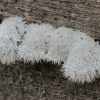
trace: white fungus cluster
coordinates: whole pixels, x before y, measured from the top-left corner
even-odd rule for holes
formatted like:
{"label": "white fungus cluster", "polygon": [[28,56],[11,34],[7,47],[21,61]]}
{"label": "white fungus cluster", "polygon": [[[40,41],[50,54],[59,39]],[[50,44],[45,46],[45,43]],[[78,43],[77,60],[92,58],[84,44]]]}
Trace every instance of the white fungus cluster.
{"label": "white fungus cluster", "polygon": [[40,24],[42,25],[36,24],[32,24],[26,25],[25,23],[27,22],[23,21],[23,18],[17,17],[12,17],[5,20],[4,20],[0,26],[0,59],[1,63],[6,64],[8,64],[15,63],[16,59],[18,61],[22,60],[26,63],[30,61],[31,63],[42,61],[40,60],[52,61],[59,64],[62,62],[64,62],[64,64],[62,65],[64,73],[64,76],[69,78],[69,80],[73,80],[72,81],[84,83],[86,80],[86,82],[90,82],[94,80],[95,78],[100,76],[100,47],[98,43],[93,41],[95,40],[88,36],[86,34],[79,31],[74,31],[74,30],[70,28],[60,27],[56,29],[54,29],[51,25],[47,24]]}
{"label": "white fungus cluster", "polygon": [[61,62],[65,62],[67,59],[68,55],[72,42],[71,40],[73,31],[74,30],[63,27],[60,27],[56,29],[55,28],[52,32],[48,32],[46,35],[47,45],[47,52],[46,57],[48,61],[54,61],[52,62],[60,64]]}
{"label": "white fungus cluster", "polygon": [[10,17],[12,18],[8,18],[3,21],[0,25],[0,59],[1,63],[6,64],[14,63],[16,59],[17,60],[18,58],[17,54],[18,48],[18,44],[21,40],[21,35],[23,35],[25,28],[25,21],[24,23],[23,18],[17,17]]}
{"label": "white fungus cluster", "polygon": [[20,59],[23,59],[25,63],[26,62],[31,61],[33,64],[35,61],[38,62],[42,59],[45,58],[46,46],[45,42],[46,42],[45,38],[45,34],[48,32],[53,30],[53,27],[52,26],[43,24],[44,25],[32,24],[31,24],[27,27],[26,32],[27,33],[24,37],[24,40],[20,46],[19,45],[19,49],[18,53],[20,57]]}
{"label": "white fungus cluster", "polygon": [[100,45],[98,43],[94,42],[94,40],[85,34],[82,33],[78,31],[76,31],[74,35],[73,33],[73,38],[74,42],[71,49],[70,50],[68,57],[68,59],[66,61],[63,66],[64,70],[64,73],[65,77],[69,77],[69,80],[73,80],[72,81],[84,83],[85,82],[90,82],[94,80],[96,76],[97,78],[100,74],[100,52],[99,54],[100,50]]}

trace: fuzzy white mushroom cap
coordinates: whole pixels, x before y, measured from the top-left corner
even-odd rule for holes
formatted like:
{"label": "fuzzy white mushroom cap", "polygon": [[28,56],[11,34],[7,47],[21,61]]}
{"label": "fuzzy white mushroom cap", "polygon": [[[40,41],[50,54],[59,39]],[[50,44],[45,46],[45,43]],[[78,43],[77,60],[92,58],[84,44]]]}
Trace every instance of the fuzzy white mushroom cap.
{"label": "fuzzy white mushroom cap", "polygon": [[43,59],[47,59],[45,58],[46,46],[45,34],[49,33],[48,32],[53,30],[53,27],[51,25],[45,24],[47,25],[43,24],[41,25],[35,24],[31,24],[27,27],[26,34],[24,37],[24,40],[20,46],[19,47],[18,55],[20,55],[20,59],[23,59],[25,63],[29,61],[31,61],[33,64],[35,61],[38,62]]}
{"label": "fuzzy white mushroom cap", "polygon": [[94,40],[90,37],[88,36],[84,33],[77,31],[73,34],[74,37],[73,38],[74,42],[72,48],[70,50],[67,61],[66,62],[63,66],[64,70],[64,73],[65,77],[69,77],[69,80],[73,80],[72,81],[84,83],[86,80],[86,82],[90,82],[94,80],[96,76],[97,78],[100,74],[100,45],[98,43],[94,42]]}
{"label": "fuzzy white mushroom cap", "polygon": [[46,35],[46,40],[48,41],[47,44],[47,52],[46,57],[48,61],[54,61],[52,62],[60,64],[61,62],[65,62],[67,59],[68,54],[72,43],[72,39],[71,39],[73,36],[72,37],[73,29],[69,29],[64,27],[60,27],[58,28],[53,30],[52,32],[48,32]]}
{"label": "fuzzy white mushroom cap", "polygon": [[21,39],[20,40],[22,33],[23,35],[25,27],[25,22],[23,22],[23,18],[17,17],[17,16],[15,17],[11,17],[4,20],[0,25],[0,59],[1,63],[6,64],[14,63],[17,58],[17,55],[16,55],[18,48],[17,43],[18,45],[18,41],[19,43]]}
{"label": "fuzzy white mushroom cap", "polygon": [[31,24],[27,25],[25,24],[26,22],[22,18],[15,16],[17,17],[11,17],[4,20],[0,25],[0,62],[3,64],[8,64],[15,63],[16,60],[19,61],[23,60],[25,63],[30,62],[35,63],[33,62],[38,62],[42,60],[51,61],[59,64],[62,62],[64,62],[63,66],[64,76],[69,78],[71,81],[84,83],[85,81],[87,82],[91,82],[96,78],[100,76],[100,47],[99,43],[95,42],[94,39],[79,31],[78,30],[76,31],[70,28],[62,27],[55,29],[50,25],[48,24],[40,24],[42,25],[36,24]]}

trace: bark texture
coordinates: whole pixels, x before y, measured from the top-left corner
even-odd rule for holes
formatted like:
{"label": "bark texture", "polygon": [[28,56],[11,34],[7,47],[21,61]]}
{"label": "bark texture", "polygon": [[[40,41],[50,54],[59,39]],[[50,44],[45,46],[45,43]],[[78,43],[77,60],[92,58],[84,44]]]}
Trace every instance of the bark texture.
{"label": "bark texture", "polygon": [[2,17],[4,18],[15,15],[23,16],[26,20],[30,22],[45,23],[49,23],[55,26],[56,27],[61,26],[65,26],[74,28],[79,29],[94,37],[95,38],[100,38],[100,0],[0,0],[0,15],[4,16]]}
{"label": "bark texture", "polygon": [[[48,63],[45,62],[42,64],[39,63],[34,65],[21,63],[9,66],[0,64],[0,100],[100,100],[100,80],[99,78],[93,81],[95,82],[92,83],[85,83],[84,85],[80,84],[73,83],[68,81],[68,79],[65,79],[60,71],[61,70],[61,66],[55,65]],[[30,23],[34,22],[35,23],[48,23],[53,25],[54,27],[63,26],[69,27],[82,30],[96,39],[100,39],[100,0],[0,0],[0,21],[8,17],[18,15],[23,17]]]}
{"label": "bark texture", "polygon": [[40,63],[32,65],[30,64],[19,63],[14,65],[6,66],[8,65],[1,65],[0,68],[0,75],[1,73],[0,82],[0,100],[100,100],[100,79],[96,79],[93,83],[85,83],[84,85],[80,84],[78,84],[68,81],[68,79],[64,78],[62,73],[60,72],[61,68],[61,66],[55,65],[49,62],[50,63],[43,62],[42,64]]}

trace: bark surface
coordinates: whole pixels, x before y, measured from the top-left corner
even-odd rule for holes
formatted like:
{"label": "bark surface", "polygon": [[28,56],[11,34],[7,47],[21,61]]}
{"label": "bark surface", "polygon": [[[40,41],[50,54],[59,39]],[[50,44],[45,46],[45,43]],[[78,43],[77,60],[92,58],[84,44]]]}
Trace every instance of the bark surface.
{"label": "bark surface", "polygon": [[0,100],[100,100],[100,80],[99,78],[97,79],[93,82],[92,83],[78,84],[68,81],[68,79],[64,77],[60,70],[61,70],[61,66],[55,65],[49,62],[50,63],[43,62],[42,64],[40,63],[32,65],[30,64],[19,63],[14,65],[0,65]]}
{"label": "bark surface", "polygon": [[0,15],[4,16],[1,18],[5,18],[10,16],[17,15],[24,17],[28,22],[33,23],[31,22],[38,23],[48,23],[54,25],[54,27],[63,26],[79,29],[94,37],[95,38],[100,38],[100,0],[0,0]]}

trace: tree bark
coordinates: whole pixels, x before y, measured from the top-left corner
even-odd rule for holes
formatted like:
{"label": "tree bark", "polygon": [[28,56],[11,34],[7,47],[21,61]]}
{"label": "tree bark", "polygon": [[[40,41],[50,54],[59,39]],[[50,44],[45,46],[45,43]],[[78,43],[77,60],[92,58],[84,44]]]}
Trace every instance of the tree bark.
{"label": "tree bark", "polygon": [[63,73],[61,73],[61,66],[58,66],[56,63],[55,65],[51,63],[42,62],[42,64],[40,63],[32,65],[29,63],[27,64],[21,63],[10,65],[1,65],[0,68],[0,75],[1,73],[0,82],[0,100],[99,100],[100,98],[100,80],[99,78],[95,80],[91,83],[80,84],[69,81],[67,80],[69,79],[64,78]]}
{"label": "tree bark", "polygon": [[54,25],[56,27],[61,26],[72,27],[70,28],[80,29],[80,30],[85,32],[89,35],[95,38],[100,38],[100,1],[98,0],[0,0],[0,15],[3,15],[3,18],[16,15],[23,16],[28,22],[33,23],[31,22],[42,23],[48,23]]}

